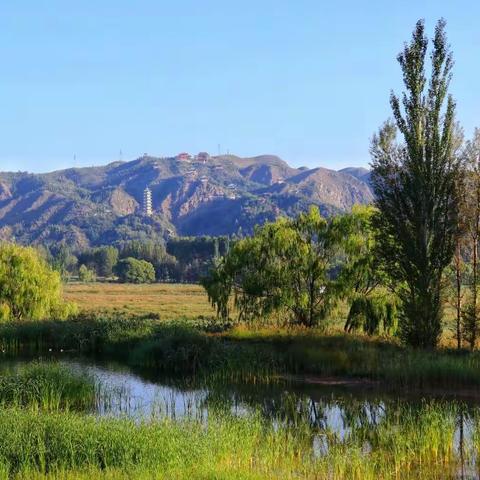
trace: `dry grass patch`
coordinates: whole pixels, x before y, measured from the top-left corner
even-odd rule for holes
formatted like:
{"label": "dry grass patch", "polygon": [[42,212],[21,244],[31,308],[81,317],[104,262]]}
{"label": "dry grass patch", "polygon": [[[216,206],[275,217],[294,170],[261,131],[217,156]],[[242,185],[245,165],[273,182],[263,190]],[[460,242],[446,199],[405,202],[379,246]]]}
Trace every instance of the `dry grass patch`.
{"label": "dry grass patch", "polygon": [[105,311],[139,315],[153,313],[158,314],[163,319],[173,319],[182,317],[191,318],[196,318],[201,315],[208,316],[214,315],[214,311],[209,304],[206,294],[201,286],[190,284],[147,284],[143,285],[104,283],[95,283],[91,284],[67,284],[64,288],[64,296],[66,300],[77,303],[81,310],[91,312]]}

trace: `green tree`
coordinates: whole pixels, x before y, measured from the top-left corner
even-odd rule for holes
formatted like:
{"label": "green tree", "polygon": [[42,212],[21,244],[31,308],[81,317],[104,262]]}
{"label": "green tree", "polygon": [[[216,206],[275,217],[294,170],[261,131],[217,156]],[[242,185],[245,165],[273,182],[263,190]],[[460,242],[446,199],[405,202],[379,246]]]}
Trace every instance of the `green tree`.
{"label": "green tree", "polygon": [[71,274],[73,273],[77,266],[78,260],[77,258],[70,250],[65,244],[61,243],[57,248],[53,249],[52,255],[50,259],[51,264],[55,270],[59,271],[63,279],[68,279]]}
{"label": "green tree", "polygon": [[63,302],[61,292],[61,278],[59,273],[51,269],[40,256],[36,250],[32,248],[3,243],[0,247],[0,319],[5,320],[38,320],[50,318],[63,319],[75,310],[74,305]]}
{"label": "green tree", "polygon": [[463,235],[463,239],[471,273],[469,281],[469,294],[468,301],[463,309],[462,316],[463,335],[472,350],[476,347],[480,327],[479,324],[479,318],[480,314],[479,310],[478,291],[480,281],[479,270],[480,213],[480,129],[475,129],[473,139],[466,143],[464,154],[465,165],[464,186],[464,196],[462,204]]}
{"label": "green tree", "polygon": [[225,256],[217,261],[217,265],[202,282],[212,303],[221,317],[226,318],[230,315],[230,300],[232,296],[241,320],[249,320],[268,316],[276,311],[284,312],[291,323],[311,327],[319,324],[334,302],[336,295],[336,283],[329,274],[339,243],[339,232],[333,221],[323,218],[316,207],[312,207],[308,213],[301,214],[294,220],[280,219],[256,229],[254,236],[236,241]]}
{"label": "green tree", "polygon": [[140,260],[144,260],[150,263],[154,266],[157,280],[168,280],[174,275],[176,268],[176,258],[168,253],[167,252],[164,245],[160,243],[152,241],[143,241],[133,240],[124,244],[120,250],[120,258],[126,258],[131,257]]}
{"label": "green tree", "polygon": [[373,221],[376,211],[373,207],[356,205],[350,214],[340,216],[335,219],[337,226],[341,233],[342,258],[337,279],[339,289],[350,305],[344,329],[348,332],[360,329],[369,334],[395,333],[397,325],[396,318],[396,298],[393,292],[395,290],[393,281],[387,273],[384,263],[378,253],[376,245],[376,230]]}
{"label": "green tree", "polygon": [[128,257],[128,258],[120,260],[115,267],[115,272],[121,282],[126,283],[150,283],[155,281],[155,270],[152,264],[146,261]]}
{"label": "green tree", "polygon": [[96,276],[95,271],[90,269],[84,265],[82,264],[79,268],[79,273],[78,271],[80,281],[88,283],[93,282],[96,280]]}
{"label": "green tree", "polygon": [[96,267],[97,272],[100,276],[107,277],[111,276],[113,272],[113,269],[117,262],[119,254],[118,250],[114,247],[110,246],[103,246],[95,249],[94,254],[94,260]]}
{"label": "green tree", "polygon": [[[453,257],[458,226],[457,217],[457,183],[459,163],[454,150],[454,118],[455,104],[448,92],[453,62],[445,34],[445,22],[441,19],[436,26],[431,55],[431,75],[427,78],[425,67],[428,45],[423,21],[418,21],[411,40],[397,58],[402,69],[405,91],[401,100],[392,93],[390,100],[396,124],[386,123],[372,141],[372,182],[376,197],[376,205],[379,211],[379,243],[386,258],[394,269],[395,274],[405,287],[400,290],[402,302],[401,321],[401,333],[405,342],[413,346],[426,347],[436,347],[442,328],[442,273]],[[396,142],[397,130],[401,134],[404,142]]]}

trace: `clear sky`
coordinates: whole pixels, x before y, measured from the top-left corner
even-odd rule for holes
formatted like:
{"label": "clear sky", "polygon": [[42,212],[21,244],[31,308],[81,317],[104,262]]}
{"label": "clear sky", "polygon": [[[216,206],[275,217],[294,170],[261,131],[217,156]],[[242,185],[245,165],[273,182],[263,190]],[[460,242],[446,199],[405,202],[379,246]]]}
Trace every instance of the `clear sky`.
{"label": "clear sky", "polygon": [[390,114],[388,99],[390,88],[400,88],[400,70],[395,58],[419,18],[425,18],[430,33],[437,19],[443,15],[456,60],[452,89],[458,104],[457,114],[468,135],[480,121],[480,2],[476,0],[336,1],[310,0],[221,0],[4,0],[0,6],[0,170],[47,171],[65,167],[101,164],[120,159],[130,160],[146,152],[153,155],[173,155],[181,151],[227,151],[243,156],[267,153],[279,155],[293,165],[335,167],[368,165],[369,137]]}

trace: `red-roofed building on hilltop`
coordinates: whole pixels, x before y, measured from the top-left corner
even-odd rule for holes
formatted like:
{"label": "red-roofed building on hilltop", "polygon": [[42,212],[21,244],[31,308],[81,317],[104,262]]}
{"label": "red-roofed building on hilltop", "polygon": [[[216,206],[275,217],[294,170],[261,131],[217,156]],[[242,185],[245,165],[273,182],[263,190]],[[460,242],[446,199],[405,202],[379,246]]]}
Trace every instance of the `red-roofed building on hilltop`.
{"label": "red-roofed building on hilltop", "polygon": [[187,161],[191,159],[191,158],[190,154],[186,152],[182,152],[177,155],[176,158],[179,161]]}

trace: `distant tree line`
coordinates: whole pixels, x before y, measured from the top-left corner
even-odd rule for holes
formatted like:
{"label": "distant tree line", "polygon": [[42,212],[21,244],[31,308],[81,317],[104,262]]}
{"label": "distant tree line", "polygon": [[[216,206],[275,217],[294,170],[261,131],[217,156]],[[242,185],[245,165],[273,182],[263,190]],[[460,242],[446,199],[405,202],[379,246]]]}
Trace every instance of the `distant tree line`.
{"label": "distant tree line", "polygon": [[[206,275],[217,257],[224,254],[229,247],[230,239],[226,237],[180,237],[171,239],[166,243],[159,241],[133,240],[112,245],[89,248],[82,251],[73,251],[64,243],[54,246],[44,246],[38,247],[42,255],[52,267],[60,273],[65,280],[76,278],[84,282],[91,282],[100,279],[116,279],[123,282],[145,283],[152,282],[179,282],[192,283],[199,282],[202,277]],[[142,270],[149,273],[142,275],[138,274]]]}

